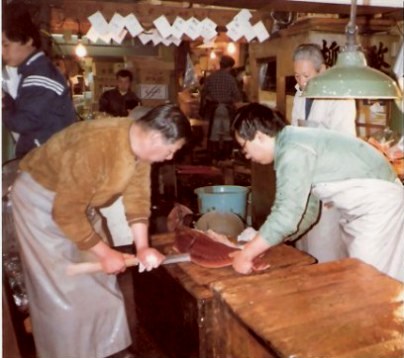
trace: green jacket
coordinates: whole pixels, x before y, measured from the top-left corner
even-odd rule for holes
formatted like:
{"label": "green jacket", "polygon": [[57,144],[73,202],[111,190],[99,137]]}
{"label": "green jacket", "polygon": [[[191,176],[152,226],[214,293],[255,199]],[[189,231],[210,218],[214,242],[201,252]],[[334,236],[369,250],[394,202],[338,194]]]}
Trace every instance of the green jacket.
{"label": "green jacket", "polygon": [[397,177],[390,164],[381,153],[363,140],[333,131],[324,129],[299,128],[287,126],[277,135],[275,143],[274,166],[276,173],[276,191],[275,200],[270,214],[259,230],[260,235],[272,246],[279,244],[283,241],[296,239],[302,235],[316,223],[320,213],[320,201],[311,192],[312,187],[319,183],[335,182],[349,179],[368,178],[379,179],[394,182]]}

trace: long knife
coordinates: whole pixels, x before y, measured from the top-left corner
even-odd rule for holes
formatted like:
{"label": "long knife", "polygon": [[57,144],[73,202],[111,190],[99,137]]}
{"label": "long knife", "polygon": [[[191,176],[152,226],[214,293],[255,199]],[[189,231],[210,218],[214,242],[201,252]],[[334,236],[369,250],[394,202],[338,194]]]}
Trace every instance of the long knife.
{"label": "long knife", "polygon": [[[67,267],[66,272],[67,276],[72,276],[80,274],[102,272],[102,265],[98,262],[84,262],[82,263],[72,264]],[[177,263],[186,262],[190,262],[191,258],[189,253],[184,253],[180,254],[167,255],[165,259],[162,263],[163,265]],[[138,259],[135,256],[130,258],[125,258],[125,263],[126,267],[130,267],[138,265],[139,263]]]}

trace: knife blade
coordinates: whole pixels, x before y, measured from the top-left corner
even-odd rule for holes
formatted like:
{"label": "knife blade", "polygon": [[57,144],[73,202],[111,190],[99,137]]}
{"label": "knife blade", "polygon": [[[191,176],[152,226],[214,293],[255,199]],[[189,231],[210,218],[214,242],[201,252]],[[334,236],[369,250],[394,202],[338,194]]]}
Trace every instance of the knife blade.
{"label": "knife blade", "polygon": [[177,254],[167,255],[163,262],[161,263],[164,265],[168,264],[185,262],[189,262],[191,261],[191,257],[189,253],[180,253],[182,254]]}
{"label": "knife blade", "polygon": [[[72,264],[66,267],[66,273],[68,276],[72,276],[80,274],[102,272],[102,268],[101,263],[97,262],[81,262],[83,263]],[[167,255],[162,263],[163,265],[177,263],[186,262],[190,262],[191,258],[189,253],[182,253],[180,254]],[[130,267],[138,265],[140,263],[136,257],[132,257],[130,258],[125,258],[125,263],[126,267]]]}

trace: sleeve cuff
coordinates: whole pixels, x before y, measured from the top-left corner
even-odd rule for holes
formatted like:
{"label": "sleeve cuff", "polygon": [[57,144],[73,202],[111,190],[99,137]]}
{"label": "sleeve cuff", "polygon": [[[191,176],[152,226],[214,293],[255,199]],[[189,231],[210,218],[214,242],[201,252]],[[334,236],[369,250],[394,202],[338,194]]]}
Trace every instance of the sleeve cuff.
{"label": "sleeve cuff", "polygon": [[90,236],[83,240],[76,243],[77,247],[81,250],[87,250],[94,246],[99,242],[101,241],[101,238],[97,233],[93,232]]}
{"label": "sleeve cuff", "polygon": [[268,234],[267,236],[266,232],[265,228],[260,228],[258,232],[259,232],[259,234],[267,244],[268,244],[272,247],[273,246],[275,246],[283,242],[284,240],[281,238],[275,239],[277,238],[269,237],[268,239]]}
{"label": "sleeve cuff", "polygon": [[135,223],[143,223],[147,225],[148,225],[149,221],[149,218],[147,217],[133,217],[131,218],[127,218],[128,225],[130,226]]}

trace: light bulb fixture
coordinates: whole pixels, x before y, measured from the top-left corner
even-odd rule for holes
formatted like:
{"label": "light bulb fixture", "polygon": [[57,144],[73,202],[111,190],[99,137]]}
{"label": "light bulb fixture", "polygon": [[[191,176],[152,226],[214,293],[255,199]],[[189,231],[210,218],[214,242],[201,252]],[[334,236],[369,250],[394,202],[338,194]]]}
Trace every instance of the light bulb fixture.
{"label": "light bulb fixture", "polygon": [[396,82],[387,75],[382,72],[367,66],[367,62],[364,53],[360,50],[360,46],[357,41],[357,27],[355,22],[356,14],[356,0],[352,0],[350,16],[350,20],[346,28],[347,42],[343,51],[339,54],[335,66],[316,76],[309,81],[302,95],[309,98],[328,98],[389,99],[398,98],[402,96],[401,92]]}
{"label": "light bulb fixture", "polygon": [[209,56],[211,60],[217,59],[215,58],[217,57],[215,52],[213,49],[210,53],[210,56]]}
{"label": "light bulb fixture", "polygon": [[75,48],[75,54],[80,58],[87,56],[87,50],[85,46],[83,45],[82,40],[82,36],[80,22],[77,18],[78,28],[78,40],[77,44]]}
{"label": "light bulb fixture", "polygon": [[78,57],[82,58],[86,56],[87,54],[87,50],[86,48],[81,41],[81,40],[79,37],[77,46],[75,48],[75,53]]}
{"label": "light bulb fixture", "polygon": [[227,53],[232,55],[236,53],[236,47],[234,43],[233,42],[229,42],[226,49]]}

